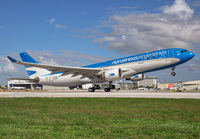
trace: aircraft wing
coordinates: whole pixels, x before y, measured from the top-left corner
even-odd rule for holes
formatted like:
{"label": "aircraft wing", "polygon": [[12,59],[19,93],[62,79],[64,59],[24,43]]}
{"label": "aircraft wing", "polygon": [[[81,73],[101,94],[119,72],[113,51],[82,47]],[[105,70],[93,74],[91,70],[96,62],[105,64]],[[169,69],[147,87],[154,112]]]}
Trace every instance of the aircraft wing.
{"label": "aircraft wing", "polygon": [[75,76],[82,75],[86,77],[88,77],[94,75],[95,75],[101,71],[103,70],[99,68],[88,68],[74,67],[62,66],[48,65],[42,64],[30,63],[26,62],[18,61],[15,59],[9,56],[6,57],[13,63],[17,63],[16,64],[28,66],[40,68],[45,69],[52,72],[50,73],[53,74],[59,72],[63,72],[62,76],[64,75],[73,74],[73,78]]}
{"label": "aircraft wing", "polygon": [[39,80],[39,78],[29,79],[31,78],[6,78],[9,80],[23,80],[33,82],[38,82]]}

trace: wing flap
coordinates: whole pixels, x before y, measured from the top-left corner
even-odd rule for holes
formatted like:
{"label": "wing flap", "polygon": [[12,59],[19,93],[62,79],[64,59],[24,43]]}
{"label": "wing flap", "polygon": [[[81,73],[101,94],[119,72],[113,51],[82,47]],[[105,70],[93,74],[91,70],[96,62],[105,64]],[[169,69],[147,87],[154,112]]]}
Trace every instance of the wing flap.
{"label": "wing flap", "polygon": [[31,78],[6,78],[9,80],[24,80],[34,82],[38,82],[39,80],[39,78],[29,79]]}

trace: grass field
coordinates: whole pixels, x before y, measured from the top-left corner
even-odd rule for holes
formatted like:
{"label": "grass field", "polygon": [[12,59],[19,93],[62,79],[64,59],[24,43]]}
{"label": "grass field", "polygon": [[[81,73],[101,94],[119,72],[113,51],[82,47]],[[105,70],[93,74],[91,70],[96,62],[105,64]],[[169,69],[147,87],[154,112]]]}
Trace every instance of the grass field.
{"label": "grass field", "polygon": [[144,99],[110,98],[0,98],[0,138],[200,138],[200,100],[190,99]]}

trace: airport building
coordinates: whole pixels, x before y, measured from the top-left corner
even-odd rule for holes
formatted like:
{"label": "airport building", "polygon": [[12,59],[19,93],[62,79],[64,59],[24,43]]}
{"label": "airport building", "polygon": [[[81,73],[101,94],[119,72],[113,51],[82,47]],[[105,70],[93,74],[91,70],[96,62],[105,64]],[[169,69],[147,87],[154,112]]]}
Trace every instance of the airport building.
{"label": "airport building", "polygon": [[173,87],[176,87],[180,84],[178,83],[158,83],[157,85],[157,89],[158,88],[162,90],[168,90]]}
{"label": "airport building", "polygon": [[186,90],[200,90],[200,80],[194,80],[196,81],[191,81],[183,82],[182,84],[182,88]]}
{"label": "airport building", "polygon": [[121,89],[129,90],[133,89],[137,87],[137,84],[131,81],[127,81],[119,80],[121,81],[114,83],[120,85]]}
{"label": "airport building", "polygon": [[184,90],[200,90],[200,80],[197,80],[193,81],[189,81],[177,83],[159,83],[157,84],[157,88],[160,88],[161,90],[165,90],[173,88],[178,88]]}
{"label": "airport building", "polygon": [[69,90],[69,87],[60,87],[50,86],[42,85],[34,83],[28,82],[30,81],[22,80],[12,80],[8,81],[8,89],[10,90],[14,89],[13,90],[15,89],[18,90],[25,90],[23,89],[32,90]]}
{"label": "airport building", "polygon": [[132,89],[136,89],[140,87],[140,86],[145,87],[150,87],[155,88],[157,85],[157,78],[155,75],[154,77],[150,76],[146,76],[144,80],[138,81],[133,81],[135,82],[124,80],[120,80],[116,83],[119,84],[122,89],[126,89],[128,90]]}
{"label": "airport building", "polygon": [[138,87],[142,86],[145,87],[149,87],[156,88],[157,84],[157,77],[156,76],[152,77],[150,76],[146,76],[145,79],[137,82]]}
{"label": "airport building", "polygon": [[[162,90],[167,90],[174,87],[175,88],[179,88],[185,90],[200,90],[200,80],[183,82],[179,83],[157,83],[157,77],[152,77],[146,76],[144,80],[139,81],[135,82],[121,80],[118,82],[116,83],[120,85],[122,89],[125,89],[129,90],[134,89],[141,86],[146,87],[151,87],[156,88],[156,87]],[[23,89],[32,90],[69,90],[69,87],[59,87],[42,85],[34,83],[28,82],[30,81],[22,80],[12,80],[8,81],[8,88],[9,90],[14,89],[25,90]]]}
{"label": "airport building", "polygon": [[11,90],[15,90],[13,89],[20,90],[28,89],[31,90],[42,90],[43,88],[43,86],[41,85],[39,85],[35,83],[30,83],[29,81],[23,80],[12,80],[8,81],[8,89]]}
{"label": "airport building", "polygon": [[[69,90],[69,87],[61,87],[51,86],[41,85],[24,80],[12,80],[8,81],[8,89],[10,90],[15,89],[19,89],[23,90],[23,88],[27,89],[28,90]],[[139,81],[135,82],[130,81],[122,80],[115,82],[113,82],[119,84],[122,89],[131,90],[131,89],[135,89],[140,86],[148,87],[146,86],[152,87],[156,87],[157,81],[157,77],[152,77],[146,76],[144,80]]]}

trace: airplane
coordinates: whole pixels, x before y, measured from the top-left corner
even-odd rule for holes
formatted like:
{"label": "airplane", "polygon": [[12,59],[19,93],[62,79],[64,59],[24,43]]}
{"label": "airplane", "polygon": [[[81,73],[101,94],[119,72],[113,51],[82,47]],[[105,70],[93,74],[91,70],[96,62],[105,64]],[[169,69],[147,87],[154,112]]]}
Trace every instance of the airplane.
{"label": "airplane", "polygon": [[24,52],[20,53],[21,60],[23,61],[19,61],[9,56],[6,57],[12,62],[20,65],[24,65],[26,69],[29,76],[29,79],[23,78],[12,78],[10,79],[23,80],[29,80],[30,82],[34,82],[41,85],[58,86],[76,87],[85,84],[89,83],[93,83],[94,85],[88,89],[89,92],[93,92],[97,89],[101,89],[99,83],[105,82],[109,82],[108,87],[104,88],[104,92],[108,92],[116,87],[111,83],[116,80],[125,79],[134,81],[134,79],[139,80],[135,77],[140,77],[140,79],[144,79],[144,73],[170,68],[172,69],[171,75],[174,76],[177,74],[174,71],[176,66],[182,64],[191,59],[195,56],[195,53],[189,51],[185,49],[179,48],[172,48],[168,49],[164,49],[131,56],[99,63],[94,64],[81,67],[60,66],[40,64],[29,55],[28,53]]}

